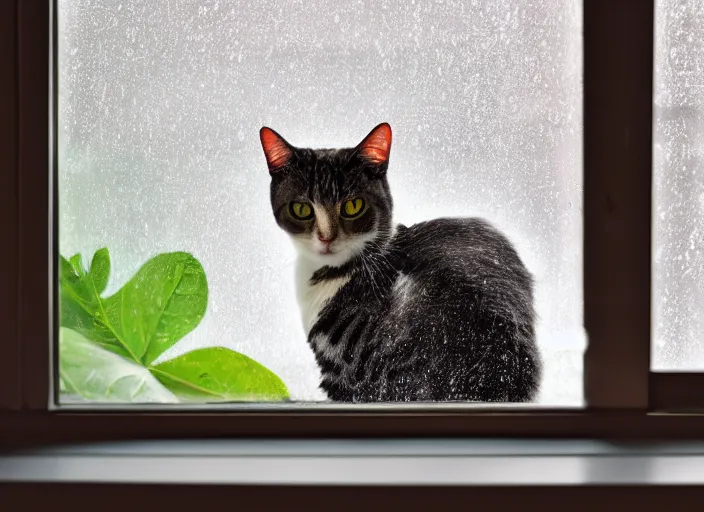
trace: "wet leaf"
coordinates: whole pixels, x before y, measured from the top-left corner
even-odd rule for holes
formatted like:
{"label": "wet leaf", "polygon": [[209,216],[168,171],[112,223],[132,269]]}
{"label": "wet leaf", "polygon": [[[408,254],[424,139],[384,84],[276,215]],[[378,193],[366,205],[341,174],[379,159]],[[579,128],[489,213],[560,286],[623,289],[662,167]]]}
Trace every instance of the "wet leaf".
{"label": "wet leaf", "polygon": [[112,352],[105,350],[75,331],[61,327],[59,336],[60,378],[68,392],[75,393],[88,400],[103,402],[148,403],[171,403],[178,402],[177,397],[167,389],[145,368]]}
{"label": "wet leaf", "polygon": [[192,255],[182,252],[173,252],[159,255],[151,259],[141,267],[135,276],[116,293],[102,302],[99,314],[107,326],[113,331],[123,347],[131,353],[135,359],[147,365],[196,327],[204,316],[207,307],[208,291],[205,273],[199,262]]}
{"label": "wet leaf", "polygon": [[101,298],[99,289],[104,289],[109,276],[110,264],[108,249],[102,249],[94,255],[90,271],[85,271],[81,263],[80,255],[75,255],[69,260],[61,256],[59,266],[60,320],[61,326],[69,328],[81,333],[92,340],[107,344],[120,345],[119,341],[115,335],[105,324],[99,315]]}
{"label": "wet leaf", "polygon": [[289,394],[285,385],[275,374],[254,360],[240,353],[221,347],[214,347],[195,350],[150,368],[152,372],[164,385],[181,398],[193,401],[271,401],[288,399]]}
{"label": "wet leaf", "polygon": [[101,344],[107,349],[148,365],[161,354],[198,325],[206,310],[208,293],[206,276],[200,263],[190,254],[179,252],[161,254],[151,259],[141,267],[135,276],[111,297],[104,298],[100,295],[107,285],[111,266],[108,249],[100,249],[93,257],[90,270],[83,270],[79,254],[66,261],[62,256],[60,262],[61,325],[72,329]]}

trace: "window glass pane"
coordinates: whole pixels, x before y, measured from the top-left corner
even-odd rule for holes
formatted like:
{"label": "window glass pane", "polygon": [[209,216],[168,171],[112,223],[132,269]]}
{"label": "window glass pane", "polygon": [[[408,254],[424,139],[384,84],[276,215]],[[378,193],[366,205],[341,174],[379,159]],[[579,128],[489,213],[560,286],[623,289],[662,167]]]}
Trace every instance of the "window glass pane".
{"label": "window glass pane", "polygon": [[[102,401],[237,400],[426,400],[523,400],[552,405],[581,405],[583,352],[581,191],[582,83],[581,1],[523,1],[216,1],[60,0],[58,42],[60,245],[62,260],[61,371],[64,402],[87,399]],[[444,217],[484,217],[502,236],[470,220],[414,224]],[[531,346],[535,342],[544,369],[538,379]],[[310,148],[350,148],[335,154],[300,150]],[[533,305],[523,264],[534,279]]]}
{"label": "window glass pane", "polygon": [[653,217],[654,235],[653,309],[654,307],[652,367],[661,370],[704,370],[704,249],[702,243],[704,239],[704,1],[657,0],[656,5],[654,130],[654,212]]}

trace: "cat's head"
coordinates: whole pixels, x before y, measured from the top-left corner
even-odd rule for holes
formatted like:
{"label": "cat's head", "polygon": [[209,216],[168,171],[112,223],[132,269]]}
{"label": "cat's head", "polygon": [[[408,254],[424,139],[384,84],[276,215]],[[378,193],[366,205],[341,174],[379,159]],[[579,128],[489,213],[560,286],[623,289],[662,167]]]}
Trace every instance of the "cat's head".
{"label": "cat's head", "polygon": [[260,136],[271,178],[271,204],[276,221],[280,227],[290,235],[299,255],[320,266],[341,266],[363,250],[367,244],[381,244],[390,237],[392,225],[392,199],[386,177],[392,136],[390,125],[383,123],[374,128],[357,147],[338,149],[311,149],[294,147],[272,129],[265,127],[260,130]]}

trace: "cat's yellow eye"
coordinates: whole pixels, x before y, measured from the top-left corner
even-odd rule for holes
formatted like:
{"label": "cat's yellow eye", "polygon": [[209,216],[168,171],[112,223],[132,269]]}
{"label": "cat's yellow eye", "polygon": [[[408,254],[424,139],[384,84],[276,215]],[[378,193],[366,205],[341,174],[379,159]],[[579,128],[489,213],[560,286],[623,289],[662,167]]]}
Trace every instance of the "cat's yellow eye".
{"label": "cat's yellow eye", "polygon": [[290,210],[291,214],[295,219],[302,220],[310,220],[313,216],[313,211],[311,205],[307,203],[293,202],[290,205]]}
{"label": "cat's yellow eye", "polygon": [[365,204],[364,200],[360,198],[354,198],[346,201],[342,206],[341,212],[341,216],[347,218],[353,218],[359,216],[363,212]]}

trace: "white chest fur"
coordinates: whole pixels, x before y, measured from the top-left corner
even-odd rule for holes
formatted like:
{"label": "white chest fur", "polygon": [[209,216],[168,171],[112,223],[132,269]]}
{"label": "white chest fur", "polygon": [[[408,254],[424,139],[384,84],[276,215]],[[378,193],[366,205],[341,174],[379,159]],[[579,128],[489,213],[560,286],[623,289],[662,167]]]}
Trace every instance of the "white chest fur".
{"label": "white chest fur", "polygon": [[349,280],[349,276],[345,276],[320,282],[315,284],[311,284],[310,280],[316,268],[305,261],[299,260],[296,267],[296,289],[298,302],[301,311],[303,326],[307,336],[317,320],[320,313],[327,301],[331,299]]}

